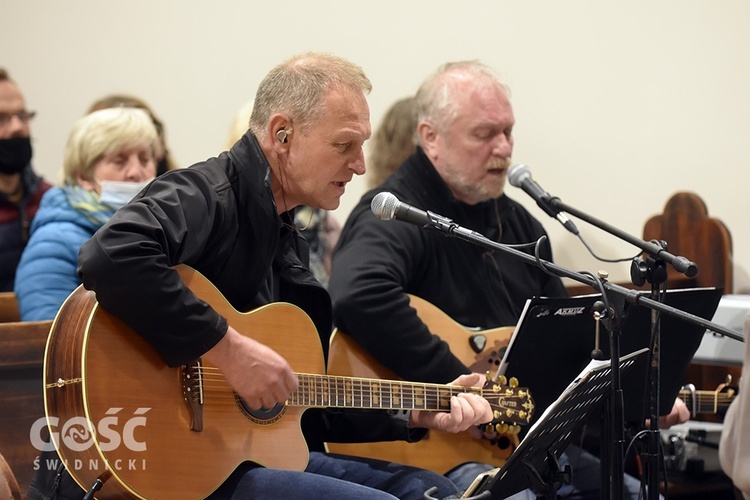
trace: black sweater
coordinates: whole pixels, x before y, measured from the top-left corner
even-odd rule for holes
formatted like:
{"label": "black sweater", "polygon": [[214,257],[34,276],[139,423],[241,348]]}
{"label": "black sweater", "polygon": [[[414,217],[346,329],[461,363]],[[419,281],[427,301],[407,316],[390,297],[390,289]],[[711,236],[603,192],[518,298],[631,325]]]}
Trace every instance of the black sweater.
{"label": "black sweater", "polygon": [[[505,196],[475,205],[469,205],[455,199],[422,150],[418,149],[392,176],[376,189],[365,194],[347,221],[333,257],[329,288],[333,301],[335,327],[350,334],[382,364],[407,380],[445,383],[470,370],[451,353],[447,344],[432,334],[408,304],[407,292],[432,303],[464,326],[484,329],[515,325],[527,298],[534,296],[566,296],[561,280],[498,250],[491,250],[398,220],[379,221],[370,210],[371,199],[379,192],[390,191],[401,201],[449,218],[458,224],[504,244],[530,243],[546,234],[540,223],[519,204]],[[547,240],[542,246],[541,257],[551,261],[551,246]]]}

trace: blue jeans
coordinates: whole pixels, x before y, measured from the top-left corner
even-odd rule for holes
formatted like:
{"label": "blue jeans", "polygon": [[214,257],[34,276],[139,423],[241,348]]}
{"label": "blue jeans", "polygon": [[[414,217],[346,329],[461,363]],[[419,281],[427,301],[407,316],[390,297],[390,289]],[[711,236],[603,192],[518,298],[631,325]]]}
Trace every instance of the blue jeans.
{"label": "blue jeans", "polygon": [[243,499],[252,498],[256,500],[318,499],[343,500],[359,499],[364,500],[422,499],[424,492],[433,487],[437,487],[438,491],[432,495],[437,498],[444,498],[459,491],[448,478],[433,472],[383,461],[348,456],[311,452],[309,464],[304,472],[265,468],[246,463],[241,465],[210,498],[215,499]]}

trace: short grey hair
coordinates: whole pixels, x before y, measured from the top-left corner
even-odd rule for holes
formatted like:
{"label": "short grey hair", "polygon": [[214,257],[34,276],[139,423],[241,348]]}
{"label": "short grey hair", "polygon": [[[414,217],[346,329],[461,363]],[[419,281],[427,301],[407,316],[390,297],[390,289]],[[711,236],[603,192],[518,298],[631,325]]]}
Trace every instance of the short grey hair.
{"label": "short grey hair", "polygon": [[77,174],[90,180],[93,168],[97,161],[108,154],[116,153],[130,146],[147,146],[154,154],[158,141],[158,134],[149,114],[145,110],[138,108],[117,107],[99,110],[86,115],[75,122],[70,132],[64,152],[63,165],[63,182],[67,185],[77,184]]}
{"label": "short grey hair", "polygon": [[456,82],[467,79],[471,79],[491,85],[499,85],[509,97],[510,90],[493,69],[487,65],[476,60],[467,61],[450,62],[443,65],[422,83],[415,96],[417,118],[418,122],[423,121],[428,121],[440,129],[444,128],[455,116],[456,112],[453,94]]}
{"label": "short grey hair", "polygon": [[325,53],[309,52],[291,58],[277,66],[261,81],[256,94],[249,125],[254,134],[259,138],[265,138],[269,119],[276,113],[286,113],[295,123],[297,127],[304,128],[320,118],[324,110],[324,100],[330,90],[336,88],[348,89],[366,94],[371,91],[372,85],[361,67],[345,59]]}

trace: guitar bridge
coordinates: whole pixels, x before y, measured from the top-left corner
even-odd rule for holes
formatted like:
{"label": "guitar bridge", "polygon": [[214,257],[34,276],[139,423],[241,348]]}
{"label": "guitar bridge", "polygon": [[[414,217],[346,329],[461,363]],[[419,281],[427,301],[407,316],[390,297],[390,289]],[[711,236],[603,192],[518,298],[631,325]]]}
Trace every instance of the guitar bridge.
{"label": "guitar bridge", "polygon": [[203,386],[202,367],[200,359],[181,366],[181,373],[183,398],[187,406],[190,415],[191,421],[190,427],[192,431],[199,432],[203,430]]}

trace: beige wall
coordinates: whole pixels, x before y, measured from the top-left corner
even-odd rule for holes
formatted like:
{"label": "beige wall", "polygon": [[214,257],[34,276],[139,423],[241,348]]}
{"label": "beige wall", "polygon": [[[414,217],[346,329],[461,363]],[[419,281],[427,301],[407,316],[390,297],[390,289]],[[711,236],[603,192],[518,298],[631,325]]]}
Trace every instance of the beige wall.
{"label": "beige wall", "polygon": [[[638,237],[648,216],[661,211],[667,198],[677,190],[695,190],[706,200],[710,213],[728,224],[734,239],[736,291],[750,293],[750,236],[745,226],[750,204],[747,200],[750,117],[750,5],[747,0],[636,0],[624,3],[604,0],[490,0],[266,1],[129,0],[104,2],[91,0],[0,0],[0,65],[6,66],[25,92],[29,108],[40,112],[33,125],[36,167],[47,176],[57,180],[63,146],[71,123],[97,98],[112,92],[129,92],[148,100],[166,124],[171,151],[183,167],[221,151],[234,114],[253,95],[256,85],[272,66],[289,56],[307,50],[325,50],[349,58],[363,66],[375,85],[370,100],[373,126],[377,126],[389,103],[414,91],[422,79],[444,61],[477,58],[495,67],[511,85],[517,121],[515,161],[528,164],[543,187],[569,204]],[[627,280],[628,264],[598,264],[577,240],[544,215],[523,192],[508,186],[509,194],[531,208],[550,232],[558,263],[574,270],[608,269],[613,279]],[[634,248],[580,221],[583,235],[602,257],[623,257],[637,253]],[[343,220],[364,190],[364,178],[351,183],[336,215]]]}

